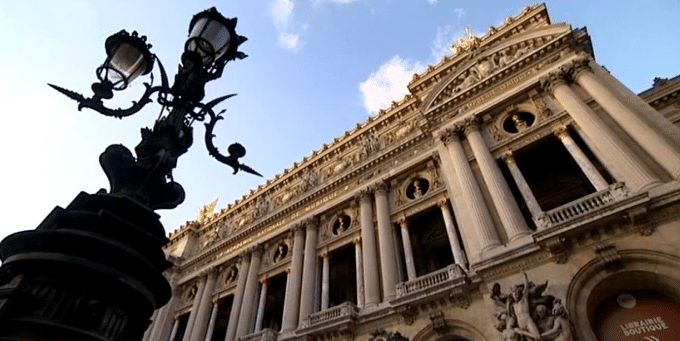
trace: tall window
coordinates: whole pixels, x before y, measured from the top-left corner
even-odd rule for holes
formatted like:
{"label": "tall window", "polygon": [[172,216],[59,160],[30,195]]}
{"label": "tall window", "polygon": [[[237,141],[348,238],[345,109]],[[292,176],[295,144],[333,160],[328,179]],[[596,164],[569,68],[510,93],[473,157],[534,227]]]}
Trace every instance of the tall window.
{"label": "tall window", "polygon": [[229,317],[231,310],[233,302],[234,296],[230,295],[223,299],[218,303],[217,315],[216,318],[215,325],[211,341],[223,341],[225,338],[228,325]]}
{"label": "tall window", "polygon": [[409,225],[409,235],[411,240],[416,271],[417,276],[422,276],[431,272],[436,271],[454,263],[453,255],[447,234],[441,211],[435,208],[412,219]]}
{"label": "tall window", "polygon": [[349,245],[348,247],[335,251],[329,261],[329,274],[330,278],[329,289],[329,306],[332,307],[347,302],[351,302],[357,305],[356,292],[356,267],[355,250],[354,245]]}
{"label": "tall window", "polygon": [[287,277],[285,273],[278,275],[271,278],[267,288],[267,294],[265,298],[265,306],[262,328],[268,328],[277,331],[281,329],[283,314],[283,310],[285,298],[286,279]]}

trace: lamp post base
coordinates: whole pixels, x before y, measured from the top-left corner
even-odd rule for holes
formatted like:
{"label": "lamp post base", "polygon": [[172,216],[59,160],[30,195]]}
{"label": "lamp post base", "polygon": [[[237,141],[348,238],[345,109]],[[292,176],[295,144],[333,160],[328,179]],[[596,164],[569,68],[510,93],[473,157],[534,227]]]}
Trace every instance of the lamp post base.
{"label": "lamp post base", "polygon": [[157,214],[127,198],[103,193],[91,195],[81,192],[66,209],[57,206],[35,230],[15,233],[0,241],[0,258],[3,262],[0,268],[0,340],[141,340],[153,311],[168,302],[172,290],[161,272],[171,267],[161,248],[167,239]]}

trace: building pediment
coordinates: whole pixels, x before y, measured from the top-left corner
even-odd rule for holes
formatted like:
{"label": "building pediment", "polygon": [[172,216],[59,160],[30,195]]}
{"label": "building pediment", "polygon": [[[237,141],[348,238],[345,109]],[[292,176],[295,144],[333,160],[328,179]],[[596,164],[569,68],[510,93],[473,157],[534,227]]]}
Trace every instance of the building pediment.
{"label": "building pediment", "polygon": [[518,66],[524,64],[523,60],[533,53],[550,45],[553,41],[571,33],[571,26],[564,24],[554,24],[547,26],[534,28],[490,46],[482,46],[475,51],[471,51],[467,60],[462,62],[445,76],[433,89],[423,101],[421,109],[426,115],[443,104],[457,97],[476,92],[481,84],[487,85],[501,79],[500,75],[506,76],[518,70]]}

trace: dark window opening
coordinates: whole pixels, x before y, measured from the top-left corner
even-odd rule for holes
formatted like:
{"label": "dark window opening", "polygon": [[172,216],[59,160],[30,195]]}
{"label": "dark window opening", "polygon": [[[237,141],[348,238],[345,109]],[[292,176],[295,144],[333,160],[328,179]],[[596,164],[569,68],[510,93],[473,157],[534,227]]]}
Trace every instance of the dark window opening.
{"label": "dark window opening", "polygon": [[177,331],[176,333],[173,341],[178,341],[182,340],[186,331],[187,326],[189,318],[189,313],[187,313],[179,317],[177,322],[178,324]]}
{"label": "dark window opening", "polygon": [[281,329],[283,314],[283,310],[285,298],[287,275],[284,273],[271,278],[267,288],[267,292],[265,304],[264,314],[262,323],[262,327],[271,329],[277,331]]}
{"label": "dark window opening", "polygon": [[230,295],[223,299],[218,303],[218,307],[217,312],[213,334],[210,341],[223,341],[225,338],[230,314],[233,302],[234,296]]}
{"label": "dark window opening", "polygon": [[356,258],[354,244],[347,247],[333,252],[329,262],[329,275],[330,279],[329,288],[329,307],[337,306],[345,302],[350,302],[357,305],[356,294]]}
{"label": "dark window opening", "polygon": [[585,175],[561,142],[554,137],[551,137],[532,148],[516,155],[516,162],[543,211],[547,211],[555,208],[595,192],[594,188]]}
{"label": "dark window opening", "polygon": [[438,209],[434,209],[413,219],[409,225],[409,236],[411,240],[417,277],[442,269],[449,265],[454,263],[453,255],[446,231],[441,211]]}

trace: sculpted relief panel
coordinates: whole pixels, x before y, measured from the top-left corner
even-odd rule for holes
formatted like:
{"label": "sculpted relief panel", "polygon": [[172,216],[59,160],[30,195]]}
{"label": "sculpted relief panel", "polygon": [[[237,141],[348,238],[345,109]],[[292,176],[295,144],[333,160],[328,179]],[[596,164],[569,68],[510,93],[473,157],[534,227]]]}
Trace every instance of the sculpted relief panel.
{"label": "sculpted relief panel", "polygon": [[569,319],[565,308],[560,300],[551,295],[544,295],[548,282],[538,285],[528,280],[526,273],[522,272],[525,282],[513,286],[508,294],[502,293],[500,284],[495,283],[492,288],[490,297],[495,304],[494,315],[496,319],[495,328],[501,333],[503,341],[539,341],[543,340],[570,341],[574,340],[571,323]]}

